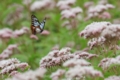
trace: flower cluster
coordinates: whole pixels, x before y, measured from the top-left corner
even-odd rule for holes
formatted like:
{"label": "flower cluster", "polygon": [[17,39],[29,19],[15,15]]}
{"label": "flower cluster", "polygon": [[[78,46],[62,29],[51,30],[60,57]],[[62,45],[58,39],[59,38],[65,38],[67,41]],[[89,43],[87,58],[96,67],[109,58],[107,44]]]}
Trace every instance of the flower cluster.
{"label": "flower cluster", "polygon": [[116,47],[117,43],[120,38],[120,31],[119,33],[120,29],[120,25],[118,24],[112,24],[109,22],[94,22],[89,25],[87,25],[85,29],[79,33],[79,35],[85,37],[83,38],[87,38],[90,39],[88,43],[88,47],[89,45],[91,49],[96,46],[101,46],[102,44],[102,47],[106,47],[106,46],[110,49],[116,49]]}
{"label": "flower cluster", "polygon": [[72,68],[71,68],[67,71],[65,75],[67,79],[73,79],[71,80],[76,79],[83,79],[87,77],[95,78],[98,77],[103,77],[103,75],[100,71],[96,70],[91,66],[86,66],[82,67],[80,66],[76,66]]}
{"label": "flower cluster", "polygon": [[71,5],[75,4],[76,0],[66,0],[62,1],[64,0],[59,0],[57,4],[57,8],[58,6],[60,10],[70,9],[70,5]]}
{"label": "flower cluster", "polygon": [[114,76],[116,75],[112,76],[111,76],[107,78],[104,79],[106,80],[120,80],[120,76]]}
{"label": "flower cluster", "polygon": [[78,15],[76,14],[82,13],[82,9],[80,7],[77,7],[73,8],[64,10],[61,12],[62,18],[60,19],[67,19],[74,18]]}
{"label": "flower cluster", "polygon": [[74,58],[79,59],[91,59],[95,57],[98,57],[98,55],[89,53],[85,51],[78,51],[74,52]]}
{"label": "flower cluster", "polygon": [[18,50],[18,45],[16,44],[12,44],[8,46],[0,55],[0,60],[2,60],[8,58],[13,54],[15,50]]}
{"label": "flower cluster", "polygon": [[53,79],[51,80],[59,80],[61,78],[63,78],[61,77],[65,74],[65,70],[59,69],[57,71],[52,73],[50,77]]}
{"label": "flower cluster", "polygon": [[1,68],[0,74],[11,74],[9,75],[13,74],[14,71],[18,71],[16,70],[19,69],[23,70],[27,68],[28,66],[28,64],[26,63],[20,63],[20,61],[18,59],[14,58],[6,60],[1,60],[0,62],[1,66],[0,64],[0,70]]}
{"label": "flower cluster", "polygon": [[105,58],[101,60],[98,66],[102,68],[104,70],[110,69],[108,68],[111,67],[113,64],[113,66],[120,65],[120,56],[115,57],[117,58]]}
{"label": "flower cluster", "polygon": [[74,58],[69,60],[68,60],[63,63],[64,68],[65,67],[70,67],[68,68],[75,67],[76,65],[79,66],[87,66],[92,65],[90,63],[83,59],[78,59]]}
{"label": "flower cluster", "polygon": [[21,29],[13,31],[11,29],[7,28],[1,29],[0,32],[0,38],[3,40],[8,40],[12,38],[16,38],[24,34],[28,34],[29,32],[29,28],[26,27],[22,27]]}
{"label": "flower cluster", "polygon": [[62,79],[60,78],[62,77],[63,79],[63,75],[65,75],[65,79],[68,80],[68,79],[72,80],[77,79],[81,79],[79,80],[89,77],[94,78],[99,77],[103,77],[103,75],[100,71],[96,70],[91,66],[90,67],[90,63],[83,59],[77,59],[73,58],[73,59],[68,60],[62,64],[64,65],[62,66],[69,68],[68,71],[62,70],[57,70],[56,72],[52,73],[51,78],[54,80]]}
{"label": "flower cluster", "polygon": [[40,67],[49,67],[53,66],[60,65],[67,60],[74,59],[72,58],[79,59],[92,59],[93,57],[97,57],[97,55],[95,54],[91,54],[87,52],[83,51],[78,51],[72,54],[71,54],[70,50],[72,50],[68,47],[64,48],[60,49],[62,50],[54,50],[48,53],[48,55],[42,58],[40,62]]}
{"label": "flower cluster", "polygon": [[61,65],[61,63],[71,58],[72,56],[72,54],[70,54],[70,48],[64,48],[59,51],[60,50],[54,50],[48,53],[48,55],[42,58],[40,62],[40,67],[49,67],[59,65]]}
{"label": "flower cluster", "polygon": [[81,18],[79,14],[80,13],[84,12],[83,11],[80,7],[76,7],[72,8],[71,5],[75,4],[76,0],[59,0],[57,4],[57,6],[61,11],[61,19],[64,20],[64,19],[67,20],[63,22],[62,26],[66,26],[68,28],[66,29],[71,29],[76,27],[78,22],[77,22],[76,18]]}
{"label": "flower cluster", "polygon": [[48,9],[49,7],[49,9],[54,7],[55,6],[55,2],[52,0],[38,0],[40,1],[35,1],[31,4],[30,9],[32,11],[34,11],[44,9]]}
{"label": "flower cluster", "polygon": [[46,74],[46,69],[44,68],[39,68],[35,70],[33,71],[34,70],[30,70],[24,73],[18,73],[14,74],[12,78],[4,79],[7,80],[43,80],[42,77],[43,79],[45,72]]}
{"label": "flower cluster", "polygon": [[97,2],[99,3],[95,6],[94,7],[94,3],[92,2],[91,2],[87,3],[89,2],[85,3],[85,7],[88,8],[87,12],[87,16],[86,20],[96,17],[104,19],[108,19],[112,17],[111,16],[109,12],[107,12],[108,9],[112,9],[116,7],[111,4],[107,3],[107,1],[103,1],[101,0]]}

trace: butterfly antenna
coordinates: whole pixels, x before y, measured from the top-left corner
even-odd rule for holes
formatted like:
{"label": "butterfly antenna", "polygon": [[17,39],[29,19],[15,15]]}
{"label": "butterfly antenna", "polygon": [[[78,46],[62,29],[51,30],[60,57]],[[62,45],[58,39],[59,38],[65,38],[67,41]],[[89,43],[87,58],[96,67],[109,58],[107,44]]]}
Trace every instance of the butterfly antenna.
{"label": "butterfly antenna", "polygon": [[45,24],[46,20],[46,16],[43,21]]}

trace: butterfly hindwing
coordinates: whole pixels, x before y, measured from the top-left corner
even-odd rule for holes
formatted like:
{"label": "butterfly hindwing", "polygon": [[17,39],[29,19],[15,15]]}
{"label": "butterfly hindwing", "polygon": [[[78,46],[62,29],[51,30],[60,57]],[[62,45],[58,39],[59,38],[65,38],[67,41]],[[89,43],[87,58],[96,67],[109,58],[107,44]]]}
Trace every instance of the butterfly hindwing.
{"label": "butterfly hindwing", "polygon": [[46,17],[40,24],[41,33],[43,30],[45,25],[46,19]]}

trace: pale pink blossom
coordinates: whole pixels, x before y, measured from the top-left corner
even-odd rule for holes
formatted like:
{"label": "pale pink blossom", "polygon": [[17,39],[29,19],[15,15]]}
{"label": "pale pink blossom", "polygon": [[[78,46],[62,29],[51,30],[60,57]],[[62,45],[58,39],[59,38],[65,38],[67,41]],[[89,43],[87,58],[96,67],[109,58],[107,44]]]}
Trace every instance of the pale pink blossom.
{"label": "pale pink blossom", "polygon": [[93,6],[94,3],[91,1],[89,2],[85,2],[84,5],[85,8],[89,8],[89,7]]}
{"label": "pale pink blossom", "polygon": [[54,51],[50,51],[48,54],[48,56],[54,57],[58,57],[59,50],[52,50]]}
{"label": "pale pink blossom", "polygon": [[15,37],[15,38],[20,36],[24,34],[27,34],[31,31],[26,27],[22,27],[21,29],[17,30],[16,29],[13,33],[13,37]]}
{"label": "pale pink blossom", "polygon": [[119,34],[120,26],[119,24],[112,24],[109,22],[94,22],[89,25],[87,26],[86,27],[83,31],[82,30],[79,34],[79,35],[85,37],[83,38],[88,38],[89,39],[88,44],[92,49],[94,46],[98,46],[102,45],[104,47],[108,47],[110,49],[114,48],[115,50],[116,48],[118,40],[119,42],[120,36],[120,32]]}
{"label": "pale pink blossom", "polygon": [[12,44],[8,46],[7,49],[11,50],[19,48],[18,47],[18,45],[16,44]]}
{"label": "pale pink blossom", "polygon": [[16,75],[20,73],[17,71],[12,71],[10,74],[10,76],[15,76]]}
{"label": "pale pink blossom", "polygon": [[[116,7],[111,4],[108,4],[108,3],[101,0],[102,1],[98,1],[101,3],[98,3],[95,7],[92,3],[92,7],[91,4],[88,8],[87,13],[87,18],[86,16],[85,20],[88,20],[92,18],[98,17],[104,19],[104,18],[99,16],[99,15],[103,15],[103,13],[108,17],[108,13],[107,16],[104,12],[106,12],[106,10],[112,9]],[[109,13],[109,15],[110,15],[110,14]],[[110,17],[109,16],[109,18],[110,18]]]}
{"label": "pale pink blossom", "polygon": [[72,5],[77,1],[75,0],[66,0],[66,1],[68,5]]}
{"label": "pale pink blossom", "polygon": [[62,10],[70,9],[71,7],[70,6],[65,4],[65,5],[60,6],[59,9]]}
{"label": "pale pink blossom", "polygon": [[16,67],[21,69],[22,70],[23,70],[30,65],[27,64],[29,63],[24,62],[24,63],[15,64]]}
{"label": "pale pink blossom", "polygon": [[46,69],[44,68],[39,68],[33,71],[34,70],[31,70],[27,71],[23,73],[19,73],[12,76],[14,77],[6,79],[7,80],[40,80],[38,79],[42,80],[42,77],[43,79],[45,72],[46,74]]}
{"label": "pale pink blossom", "polygon": [[98,57],[98,55],[89,53],[85,51],[78,51],[74,52],[74,58],[79,59],[91,59],[95,57]]}
{"label": "pale pink blossom", "polygon": [[77,7],[73,8],[64,10],[61,12],[62,18],[60,19],[64,19],[65,17],[65,19],[74,18],[76,17],[78,13],[82,13],[83,12],[81,8],[80,7]]}
{"label": "pale pink blossom", "polygon": [[3,41],[7,39],[8,40],[12,38],[15,38],[20,36],[24,34],[28,34],[30,31],[29,32],[29,28],[25,27],[22,27],[21,29],[13,31],[11,29],[7,28],[1,29],[0,32],[0,37]]}
{"label": "pale pink blossom", "polygon": [[63,48],[59,51],[58,56],[63,56],[61,55],[69,54],[71,50],[72,49],[68,47],[64,47],[66,48]]}
{"label": "pale pink blossom", "polygon": [[26,63],[20,63],[20,61],[18,59],[14,58],[6,60],[4,60],[0,61],[1,65],[0,67],[1,69],[0,74],[8,74],[12,72],[12,71],[16,71],[16,69],[18,69],[25,70],[28,66],[28,64]]}
{"label": "pale pink blossom", "polygon": [[59,7],[60,10],[70,9],[70,5],[71,5],[75,4],[76,0],[59,0],[56,6]]}
{"label": "pale pink blossom", "polygon": [[111,18],[111,14],[108,12],[103,12],[102,14],[98,16],[99,18],[104,19],[110,19]]}
{"label": "pale pink blossom", "polygon": [[[78,59],[80,59],[80,60],[81,61],[79,61],[78,62],[79,63],[77,63],[74,64],[87,65],[87,63],[84,63],[84,60],[81,60],[81,59],[90,59],[94,57],[98,57],[97,56],[96,54],[90,54],[84,51],[79,53],[80,52],[76,52],[72,54],[71,52],[71,48],[67,47],[64,47],[66,48],[62,48],[61,50],[53,50],[49,52],[47,56],[43,57],[40,61],[40,67],[50,67],[60,65],[62,65],[62,63],[68,60],[75,59],[73,58]],[[82,61],[81,62],[80,64],[79,62]],[[76,59],[76,62],[77,62],[77,61]],[[74,60],[73,62],[75,62]]]}
{"label": "pale pink blossom", "polygon": [[18,59],[14,58],[6,60],[1,60],[0,63],[1,64],[0,67],[1,69],[8,66],[13,64],[20,63],[20,61]]}
{"label": "pale pink blossom", "polygon": [[58,80],[64,75],[65,71],[66,70],[58,69],[57,71],[52,73],[50,77],[53,79],[51,80]]}
{"label": "pale pink blossom", "polygon": [[70,48],[66,47],[67,48],[63,48],[60,50],[53,50],[49,52],[47,56],[43,57],[40,61],[40,67],[49,67],[53,66],[60,65],[65,61],[71,58],[73,58],[73,57],[70,52]]}
{"label": "pale pink blossom", "polygon": [[12,44],[8,46],[0,55],[0,59],[4,59],[8,58],[13,54],[15,50],[18,50],[18,45],[16,44]]}
{"label": "pale pink blossom", "polygon": [[44,8],[46,9],[49,8],[49,9],[54,7],[54,5],[55,5],[53,0],[41,0],[39,1],[34,1],[34,3],[30,6],[30,10],[33,11],[40,10]]}
{"label": "pale pink blossom", "polygon": [[70,10],[76,14],[81,13],[84,11],[79,7],[74,7],[76,8],[73,8]]}
{"label": "pale pink blossom", "polygon": [[42,35],[47,35],[45,36],[50,35],[50,32],[48,30],[44,30],[41,34]]}
{"label": "pale pink blossom", "polygon": [[103,76],[102,72],[99,71],[94,69],[93,66],[84,66],[83,68],[85,71],[87,76],[88,75],[92,77],[103,77]]}
{"label": "pale pink blossom", "polygon": [[112,9],[116,7],[111,4],[106,4],[106,6],[108,9]]}
{"label": "pale pink blossom", "polygon": [[66,19],[72,18],[76,18],[74,17],[76,16],[74,12],[72,12],[69,10],[64,10],[61,12],[62,18],[61,19],[67,18]]}
{"label": "pale pink blossom", "polygon": [[63,66],[66,67],[73,67],[78,65],[81,66],[87,66],[92,65],[90,63],[83,59],[78,59],[72,58],[74,59],[71,59],[63,63]]}
{"label": "pale pink blossom", "polygon": [[98,66],[102,68],[103,70],[107,70],[111,65],[119,65],[120,63],[120,59],[118,55],[116,58],[105,58],[101,60]]}
{"label": "pale pink blossom", "polygon": [[120,76],[112,75],[114,76],[108,76],[110,77],[103,79],[106,80],[120,80]]}
{"label": "pale pink blossom", "polygon": [[30,35],[30,38],[33,39],[38,40],[38,37],[35,35]]}
{"label": "pale pink blossom", "polygon": [[8,39],[12,37],[12,30],[8,28],[3,28],[5,29],[1,29],[0,32],[0,38],[4,38],[3,39],[7,38]]}
{"label": "pale pink blossom", "polygon": [[91,66],[86,66],[82,67],[80,66],[76,66],[72,68],[71,68],[67,71],[65,76],[66,76],[67,79],[77,79],[75,78],[79,79],[83,79],[88,76],[92,78],[101,77],[103,77],[103,75],[100,71],[96,70]]}

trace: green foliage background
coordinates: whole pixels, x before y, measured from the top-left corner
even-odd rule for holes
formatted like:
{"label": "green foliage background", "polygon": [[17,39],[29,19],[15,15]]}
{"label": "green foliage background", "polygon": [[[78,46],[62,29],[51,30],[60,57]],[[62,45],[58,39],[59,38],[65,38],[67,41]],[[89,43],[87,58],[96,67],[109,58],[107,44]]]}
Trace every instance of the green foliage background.
{"label": "green foliage background", "polygon": [[[19,59],[22,62],[27,62],[30,66],[31,69],[35,69],[39,67],[39,63],[40,59],[46,55],[51,51],[52,47],[56,45],[57,44],[62,48],[66,46],[68,42],[72,41],[75,42],[75,46],[73,47],[72,48],[72,52],[76,51],[77,50],[81,50],[87,47],[87,40],[84,39],[78,36],[78,33],[82,30],[89,24],[95,21],[104,21],[101,19],[93,19],[86,21],[79,21],[79,23],[77,26],[77,28],[71,30],[67,30],[66,28],[61,26],[61,24],[64,22],[59,18],[61,18],[60,11],[56,6],[56,8],[52,10],[44,9],[39,11],[31,12],[28,7],[23,4],[22,1],[23,0],[2,0],[0,3],[0,29],[7,28],[9,28],[13,30],[23,28],[21,27],[26,26],[30,28],[31,22],[31,14],[33,14],[37,16],[37,17],[40,21],[44,19],[45,16],[49,14],[50,18],[50,19],[47,20],[46,23],[45,29],[50,31],[50,35],[46,36],[45,36],[38,34],[37,35],[39,38],[39,40],[34,40],[30,39],[29,35],[24,35],[20,37],[15,39],[11,39],[6,43],[4,43],[4,42],[0,44],[0,54],[9,44],[20,43],[22,44],[19,47],[19,52],[17,52],[12,56],[10,57],[15,57]],[[6,16],[13,12],[14,12],[15,8],[8,7],[14,4],[18,4],[23,6],[24,10],[23,12],[22,10],[22,14],[24,17],[18,20],[12,25],[10,25],[6,23],[4,23],[4,18],[5,20]],[[112,22],[115,18],[116,19],[120,18],[120,0],[108,0],[108,2],[116,6],[116,7],[117,8],[110,10],[112,17],[111,19],[104,20]],[[86,16],[85,11],[84,13],[85,8],[83,7],[84,3],[91,0],[78,0],[77,0],[76,4],[72,6],[79,6],[84,9],[83,10],[82,17]],[[90,61],[95,68],[99,70],[101,70],[101,69],[97,67],[100,60],[101,59],[105,57],[102,57],[102,58],[95,60]],[[49,71],[45,77],[45,80],[49,80],[50,72],[52,72],[56,69],[52,68],[52,70],[47,70]],[[105,75],[103,76],[107,77],[110,75],[115,74],[111,72],[105,72]],[[93,53],[95,53],[94,49],[90,51]],[[91,1],[95,1],[93,2],[97,3],[97,0],[92,0]],[[79,49],[78,47],[79,45]],[[101,78],[100,80],[102,80]],[[57,3],[57,0],[56,1]]]}

